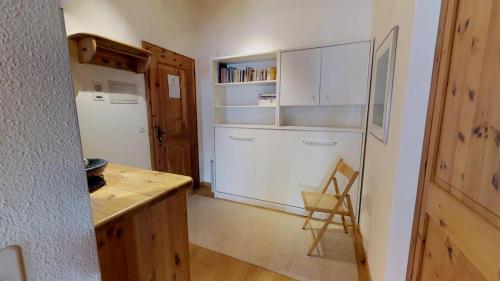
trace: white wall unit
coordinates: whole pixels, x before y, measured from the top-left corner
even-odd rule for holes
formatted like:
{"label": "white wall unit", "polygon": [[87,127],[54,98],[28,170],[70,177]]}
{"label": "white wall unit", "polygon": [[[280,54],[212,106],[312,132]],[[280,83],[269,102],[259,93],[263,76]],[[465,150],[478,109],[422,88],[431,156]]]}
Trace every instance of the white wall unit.
{"label": "white wall unit", "polygon": [[[366,98],[371,42],[365,42],[328,47],[265,53],[235,57],[216,58],[212,60],[213,84],[214,147],[215,159],[215,193],[217,197],[279,209],[304,215],[300,190],[319,190],[328,173],[341,157],[357,170],[361,170],[361,163],[366,120]],[[258,68],[276,65],[278,69],[276,81],[264,82],[219,83],[218,63],[243,69],[247,66]],[[257,106],[259,94],[276,93],[277,106]],[[359,198],[357,181],[351,191],[356,213]],[[327,95],[320,97],[320,86]],[[330,65],[322,67],[325,63]]]}
{"label": "white wall unit", "polygon": [[281,52],[281,69],[280,100],[280,104],[284,106],[311,105],[319,105],[319,99],[320,72],[321,56],[321,49],[317,48],[293,51]]}
{"label": "white wall unit", "polygon": [[320,93],[320,105],[365,105],[367,101],[367,89],[369,66],[371,43],[367,41],[364,42],[339,45],[323,48],[322,49],[321,76]]}

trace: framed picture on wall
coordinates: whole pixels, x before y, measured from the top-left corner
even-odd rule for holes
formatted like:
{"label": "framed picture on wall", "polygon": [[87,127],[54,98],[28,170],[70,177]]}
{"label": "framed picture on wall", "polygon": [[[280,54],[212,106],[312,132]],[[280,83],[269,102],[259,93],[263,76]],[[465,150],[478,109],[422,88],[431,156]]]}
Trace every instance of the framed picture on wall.
{"label": "framed picture on wall", "polygon": [[398,30],[398,26],[395,26],[375,51],[370,104],[369,132],[385,144],[387,143],[390,117],[391,98],[392,96],[394,72],[397,40]]}

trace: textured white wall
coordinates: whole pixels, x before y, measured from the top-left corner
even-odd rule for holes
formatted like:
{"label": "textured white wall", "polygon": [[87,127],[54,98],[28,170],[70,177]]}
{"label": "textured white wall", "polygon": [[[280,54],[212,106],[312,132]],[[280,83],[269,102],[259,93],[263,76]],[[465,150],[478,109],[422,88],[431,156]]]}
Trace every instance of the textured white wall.
{"label": "textured white wall", "polygon": [[347,42],[370,39],[372,8],[372,0],[270,0],[197,0],[200,11],[200,20],[198,34],[196,63],[197,71],[198,117],[200,140],[201,181],[210,181],[211,177],[210,162],[213,158],[212,98],[212,87],[210,73],[210,61],[211,57],[239,54],[305,46],[318,46],[336,42]]}
{"label": "textured white wall", "polygon": [[375,281],[385,280],[389,281],[404,280],[406,272],[413,218],[427,108],[432,71],[440,6],[440,1],[430,0],[407,1],[391,0],[374,0],[373,35],[378,46],[394,25],[399,25],[399,32],[388,141],[386,146],[372,135],[368,134],[361,214],[361,230],[364,237],[372,278]]}
{"label": "textured white wall", "polygon": [[13,244],[21,245],[25,259],[28,280],[39,281],[87,281],[100,280],[89,198],[83,166],[74,99],[71,87],[70,69],[65,39],[58,9],[58,1],[1,0],[0,6],[0,100],[0,248]]}

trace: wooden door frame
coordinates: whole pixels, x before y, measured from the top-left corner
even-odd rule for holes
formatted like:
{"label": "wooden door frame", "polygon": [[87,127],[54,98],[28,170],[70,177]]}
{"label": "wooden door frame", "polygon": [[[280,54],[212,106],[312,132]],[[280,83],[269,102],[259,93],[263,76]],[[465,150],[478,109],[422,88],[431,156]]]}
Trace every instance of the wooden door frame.
{"label": "wooden door frame", "polygon": [[[193,75],[193,80],[195,84],[193,89],[194,99],[194,111],[196,114],[195,118],[190,119],[192,123],[194,138],[193,137],[194,145],[194,150],[191,154],[191,158],[195,157],[194,161],[196,164],[197,169],[192,170],[193,175],[193,189],[198,189],[200,184],[199,150],[198,141],[198,124],[197,115],[198,111],[197,106],[196,77],[195,69],[196,69],[195,59],[175,52],[167,49],[160,46],[143,40],[142,43],[142,47],[148,50],[152,48],[158,48],[169,51],[175,55],[185,58],[192,61]],[[148,70],[144,73],[146,90],[147,116],[148,121],[149,137],[150,150],[151,156],[150,160],[152,169],[157,170],[155,158],[156,154],[154,135],[154,127],[152,115],[153,111],[151,84],[150,83],[151,68],[157,67],[154,62],[158,60],[154,51],[153,53]],[[179,67],[179,65],[169,65],[175,67]]]}
{"label": "wooden door frame", "polygon": [[458,0],[441,0],[441,7],[437,38],[429,98],[421,160],[414,215],[407,268],[406,281],[411,281],[413,277],[413,273],[421,267],[421,259],[417,260],[420,254],[418,247],[419,246],[418,231],[421,227],[425,226],[426,222],[423,217],[422,208],[425,202],[425,180],[428,174],[434,167],[434,163],[428,163],[428,158],[431,147],[431,134],[440,128],[437,121],[442,113],[444,105],[444,96],[438,96],[444,86],[439,83],[444,79],[447,79],[451,57],[451,51],[458,6]]}

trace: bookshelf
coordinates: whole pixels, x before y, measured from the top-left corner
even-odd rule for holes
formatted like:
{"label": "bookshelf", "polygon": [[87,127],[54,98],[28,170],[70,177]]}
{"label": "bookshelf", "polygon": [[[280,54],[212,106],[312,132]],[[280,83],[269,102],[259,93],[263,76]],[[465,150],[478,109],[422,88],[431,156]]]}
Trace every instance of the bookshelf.
{"label": "bookshelf", "polygon": [[215,86],[224,87],[237,87],[248,86],[252,86],[269,85],[276,84],[276,80],[262,80],[264,81],[259,81],[241,82],[237,82],[215,83]]}
{"label": "bookshelf", "polygon": [[[217,58],[212,60],[213,81],[213,122],[215,126],[223,125],[240,126],[253,126],[267,128],[277,126],[277,105],[276,101],[278,78],[278,52],[267,52],[249,55]],[[274,97],[274,102],[270,99]]]}

